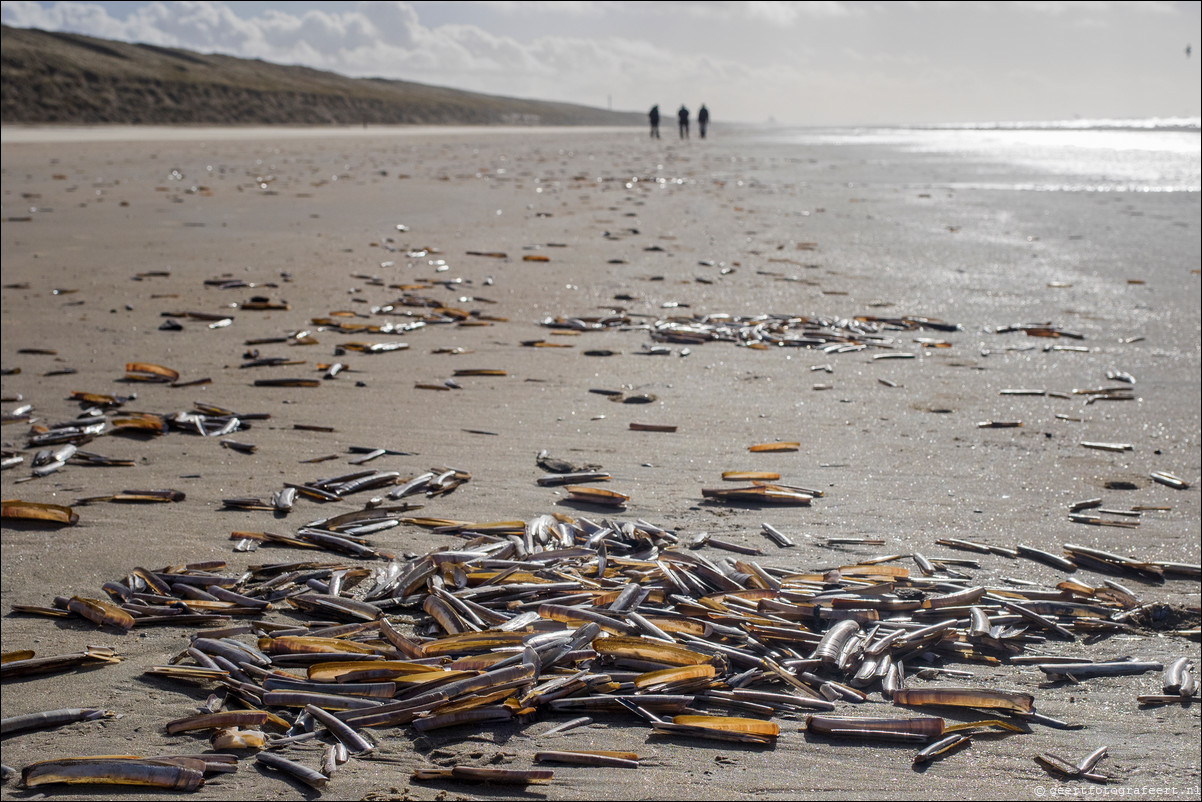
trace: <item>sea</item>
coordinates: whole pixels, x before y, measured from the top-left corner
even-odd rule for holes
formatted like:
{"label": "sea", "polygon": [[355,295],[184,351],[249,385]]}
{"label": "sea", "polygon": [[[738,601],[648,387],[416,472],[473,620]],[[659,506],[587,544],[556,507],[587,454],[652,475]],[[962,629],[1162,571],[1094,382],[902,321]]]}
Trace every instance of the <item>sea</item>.
{"label": "sea", "polygon": [[801,128],[766,127],[744,132],[756,142],[796,147],[798,153],[834,147],[845,161],[859,156],[870,163],[887,159],[882,153],[892,153],[910,167],[936,177],[932,185],[958,189],[990,189],[1024,191],[1078,192],[1202,192],[1202,118],[1107,119],[913,126]]}
{"label": "sea", "polygon": [[[791,161],[839,162],[845,176],[850,169],[861,183],[887,181],[908,187],[1056,192],[1124,192],[1195,193],[1202,191],[1202,117],[1127,119],[1078,119],[1057,121],[878,126],[801,127],[732,124],[712,127],[710,143],[731,145],[737,151],[742,143],[775,151]],[[490,127],[370,126],[315,127],[65,126],[0,126],[0,143],[187,140],[272,139],[433,135],[437,136],[491,134],[521,135],[566,133],[585,134],[643,132],[643,128],[494,126]]]}

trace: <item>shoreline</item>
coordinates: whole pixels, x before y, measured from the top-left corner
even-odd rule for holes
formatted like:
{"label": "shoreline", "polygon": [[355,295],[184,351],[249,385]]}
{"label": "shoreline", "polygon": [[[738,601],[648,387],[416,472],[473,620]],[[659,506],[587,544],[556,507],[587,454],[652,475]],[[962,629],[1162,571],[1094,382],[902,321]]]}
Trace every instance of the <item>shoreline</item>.
{"label": "shoreline", "polygon": [[[1147,559],[1199,563],[1200,496],[1199,198],[1197,193],[1105,195],[938,189],[973,164],[948,162],[932,174],[885,147],[846,162],[837,147],[791,148],[729,138],[648,144],[645,129],[468,129],[446,140],[385,134],[212,139],[199,149],[182,140],[4,143],[3,326],[3,390],[48,423],[79,414],[70,392],[139,393],[129,408],[170,414],[200,401],[273,416],[236,435],[259,446],[251,456],[176,431],[157,438],[99,437],[86,448],[136,462],[125,469],[75,466],[30,482],[28,463],[3,472],[3,497],[58,503],[126,488],[175,487],[188,495],[180,504],[79,506],[80,524],[51,531],[3,525],[4,649],[58,650],[109,643],[126,658],[121,665],[4,683],[4,717],[60,706],[105,706],[124,717],[5,738],[5,762],[18,767],[48,755],[201,751],[206,741],[165,735],[162,725],[201,704],[209,690],[142,676],[181,650],[187,628],[134,629],[130,634],[9,612],[13,604],[48,604],[54,595],[93,595],[132,569],[220,559],[233,571],[308,554],[267,545],[251,555],[233,552],[230,531],[290,531],[331,508],[300,501],[291,515],[220,510],[223,497],[267,495],[284,483],[351,471],[352,445],[400,450],[371,464],[408,475],[446,464],[473,474],[455,493],[427,500],[420,514],[466,521],[528,520],[545,512],[581,516],[557,490],[536,486],[538,451],[601,465],[631,500],[625,513],[594,512],[764,549],[763,564],[821,570],[886,554],[956,556],[933,541],[958,537],[1003,546],[1078,543]],[[1016,666],[959,664],[979,686],[1030,690],[1045,714],[1087,725],[978,742],[921,774],[911,769],[911,748],[815,739],[787,716],[775,749],[649,738],[645,725],[611,715],[550,743],[536,735],[560,718],[441,734],[380,730],[382,760],[354,760],[324,789],[323,798],[434,799],[447,792],[477,798],[509,794],[460,784],[409,783],[410,769],[459,762],[525,764],[538,748],[635,750],[648,759],[637,771],[564,769],[536,792],[548,799],[607,798],[958,798],[969,780],[978,798],[1031,797],[1060,785],[1030,759],[1037,751],[1082,756],[1105,744],[1122,786],[1197,788],[1200,722],[1183,707],[1139,709],[1134,698],[1159,686],[1159,673],[1045,688],[1036,673]],[[717,312],[748,314],[923,316],[962,325],[958,332],[888,333],[908,360],[795,348],[753,349],[718,340],[651,355],[650,321]],[[771,469],[826,494],[804,509],[753,509],[712,505],[701,496],[726,470]],[[340,335],[312,321],[345,311],[352,320],[406,322],[372,310],[410,293],[470,312],[476,325],[432,324],[399,335]],[[1094,644],[1041,644],[1051,653],[1098,658],[1200,658],[1198,641],[1140,631]],[[1132,531],[1068,521],[1067,505],[1097,495],[1109,505],[1165,506]],[[246,765],[196,791],[198,798],[294,796],[301,791]],[[1147,600],[1197,607],[1197,580],[1154,582],[1079,569],[1070,578],[1095,584],[1117,579]],[[1013,578],[1051,587],[1068,577],[1049,566],[986,554],[972,580],[994,586]],[[590,317],[618,305],[632,316],[632,326],[562,336],[539,324],[545,317]],[[153,361],[210,383],[189,388],[121,382],[126,361]],[[1072,390],[1103,386],[1114,368],[1132,373],[1139,402],[1085,404]],[[399,527],[373,539],[396,552],[420,554],[458,541],[414,527]],[[340,359],[352,370],[315,388],[255,388],[256,378],[321,375],[315,365]],[[1086,339],[1041,340],[997,327],[1048,321]],[[226,328],[180,317],[181,331],[160,331],[165,313],[230,314]],[[366,338],[407,342],[406,350],[372,355],[338,348]],[[799,541],[795,549],[768,548],[758,530],[767,520]],[[504,369],[505,377],[458,377],[459,390],[425,391],[463,369]],[[902,715],[873,691],[871,702],[838,709],[852,715]],[[241,369],[250,348],[304,365]],[[311,328],[316,346],[247,343]],[[592,389],[657,396],[650,405],[613,404]],[[752,455],[750,444],[800,440],[797,453]],[[1179,492],[1148,480],[1151,470],[1169,470],[1193,485]],[[4,445],[32,454],[20,424],[4,426]],[[884,539],[884,546],[826,546],[834,536]],[[289,309],[230,309],[259,294]],[[1088,441],[1131,442],[1120,454],[1081,447]],[[674,433],[631,431],[632,422],[679,427]],[[986,420],[1022,420],[1022,428],[978,428]],[[1016,386],[1064,395],[1006,396]],[[946,339],[948,347],[921,347],[914,336]],[[222,277],[246,283],[225,289],[204,282]],[[539,338],[575,348],[529,348]],[[10,781],[0,799],[24,798]],[[91,798],[122,798],[91,786]]]}
{"label": "shoreline", "polygon": [[232,126],[223,124],[203,125],[84,125],[4,124],[0,129],[0,143],[5,144],[129,142],[181,142],[201,140],[228,141],[274,139],[287,139],[382,137],[488,134],[505,136],[519,134],[558,134],[569,133],[590,134],[641,131],[640,127],[620,126],[395,125],[329,126],[254,125]]}

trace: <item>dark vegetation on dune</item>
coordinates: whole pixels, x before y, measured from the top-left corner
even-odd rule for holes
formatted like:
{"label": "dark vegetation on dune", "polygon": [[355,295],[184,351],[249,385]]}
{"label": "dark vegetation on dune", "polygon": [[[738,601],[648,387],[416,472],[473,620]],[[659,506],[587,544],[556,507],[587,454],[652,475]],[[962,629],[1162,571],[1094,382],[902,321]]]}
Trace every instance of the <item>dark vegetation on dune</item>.
{"label": "dark vegetation on dune", "polygon": [[461,124],[621,125],[642,123],[642,114],[609,111],[580,105],[494,96],[396,80],[351,78],[318,70],[144,44],[133,44],[78,35],[3,26],[0,50],[0,118],[4,123],[121,124]]}

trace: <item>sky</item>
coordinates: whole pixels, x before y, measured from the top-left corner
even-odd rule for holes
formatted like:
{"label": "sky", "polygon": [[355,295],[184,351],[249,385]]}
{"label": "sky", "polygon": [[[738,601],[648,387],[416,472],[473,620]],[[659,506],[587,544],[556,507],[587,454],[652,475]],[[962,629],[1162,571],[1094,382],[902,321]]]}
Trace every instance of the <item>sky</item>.
{"label": "sky", "polygon": [[655,103],[669,115],[683,103],[694,112],[705,102],[714,121],[816,125],[907,124],[1195,117],[1202,113],[1202,3],[1162,1],[890,2],[822,0],[807,2],[611,2],[600,0],[529,2],[44,2],[6,0],[0,4],[2,23],[308,66],[353,76],[393,78],[509,96],[574,102],[606,109],[645,111]]}

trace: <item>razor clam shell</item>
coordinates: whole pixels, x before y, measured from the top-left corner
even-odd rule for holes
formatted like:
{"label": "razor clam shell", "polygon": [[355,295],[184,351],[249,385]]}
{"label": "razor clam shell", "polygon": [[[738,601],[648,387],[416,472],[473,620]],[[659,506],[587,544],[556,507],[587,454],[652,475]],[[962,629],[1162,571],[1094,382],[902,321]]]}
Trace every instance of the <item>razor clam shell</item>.
{"label": "razor clam shell", "polygon": [[29,788],[50,784],[116,784],[190,791],[203,786],[205,761],[182,758],[174,761],[113,756],[63,758],[30,764],[22,770],[22,784]]}
{"label": "razor clam shell", "polygon": [[1068,677],[1076,680],[1106,676],[1121,676],[1142,674],[1151,671],[1161,671],[1165,667],[1159,662],[1120,661],[1103,663],[1049,663],[1037,664],[1036,667],[1051,678]]}
{"label": "razor clam shell", "polygon": [[326,786],[329,778],[318,772],[303,765],[269,752],[260,752],[254,757],[257,763],[270,767],[290,775],[313,788],[320,790]]}
{"label": "razor clam shell", "polygon": [[1013,691],[1002,691],[954,687],[928,687],[922,688],[901,689],[894,692],[893,701],[894,705],[930,705],[971,707],[1006,710],[1021,713],[1033,712],[1034,698],[1031,694]]}
{"label": "razor clam shell", "polygon": [[639,768],[637,753],[615,753],[576,751],[541,751],[534,754],[534,762],[551,762],[600,767],[623,768]]}
{"label": "razor clam shell", "polygon": [[73,708],[41,712],[6,718],[0,724],[0,734],[7,735],[32,729],[51,728],[79,721],[90,721],[115,716],[114,712],[101,709],[82,708],[84,709]]}
{"label": "razor clam shell", "polygon": [[55,524],[75,525],[80,517],[69,507],[16,500],[6,500],[0,503],[0,515],[4,518],[38,521]]}
{"label": "razor clam shell", "polygon": [[960,734],[952,734],[920,750],[914,757],[914,764],[923,763],[938,759],[955,750],[971,744],[971,736]]}

